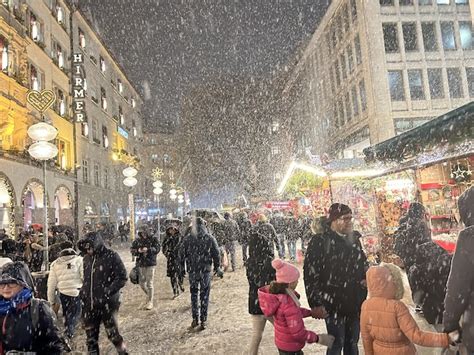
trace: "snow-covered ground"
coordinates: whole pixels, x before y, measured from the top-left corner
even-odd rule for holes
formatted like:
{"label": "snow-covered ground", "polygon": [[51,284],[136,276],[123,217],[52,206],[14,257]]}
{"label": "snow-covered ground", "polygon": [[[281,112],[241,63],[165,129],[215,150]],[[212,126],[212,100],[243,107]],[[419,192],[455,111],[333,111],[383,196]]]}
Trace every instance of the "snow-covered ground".
{"label": "snow-covered ground", "polygon": [[[235,272],[226,272],[223,279],[214,278],[212,282],[208,321],[210,327],[199,333],[190,332],[188,328],[191,322],[190,296],[187,280],[185,282],[186,292],[173,301],[171,286],[166,275],[166,262],[163,255],[159,254],[155,278],[155,307],[152,311],[138,310],[138,306],[144,299],[144,295],[139,286],[128,283],[124,289],[122,306],[119,315],[120,329],[131,354],[247,354],[252,332],[252,327],[247,307],[248,297],[248,285],[239,253],[239,269]],[[273,326],[267,323],[261,346],[261,354],[276,354],[277,350],[273,342]],[[306,327],[318,333],[326,333],[324,321],[306,318]],[[106,338],[104,329],[101,331],[102,354],[117,354]],[[325,354],[325,348],[315,344],[308,344],[304,349],[305,354]],[[133,265],[128,249],[123,248],[119,251],[129,271]],[[77,350],[85,351],[85,340],[84,335],[81,330],[76,338]],[[308,307],[305,295],[302,278],[296,290],[302,295],[302,305]],[[440,354],[440,349],[421,349],[420,354]],[[424,329],[431,329],[425,322],[417,316],[420,326]],[[411,305],[411,297],[408,292],[404,300]],[[361,340],[359,346],[363,355]]]}

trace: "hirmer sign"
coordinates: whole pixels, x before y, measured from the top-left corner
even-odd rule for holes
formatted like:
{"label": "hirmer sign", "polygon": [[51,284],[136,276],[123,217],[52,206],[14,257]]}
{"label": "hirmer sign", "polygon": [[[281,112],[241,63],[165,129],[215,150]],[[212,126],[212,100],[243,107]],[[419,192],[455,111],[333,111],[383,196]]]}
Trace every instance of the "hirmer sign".
{"label": "hirmer sign", "polygon": [[84,58],[82,53],[74,53],[73,56],[73,106],[75,122],[84,122],[86,118],[85,111],[84,113],[85,105],[84,99],[85,97],[85,91],[84,87],[85,81],[83,68]]}

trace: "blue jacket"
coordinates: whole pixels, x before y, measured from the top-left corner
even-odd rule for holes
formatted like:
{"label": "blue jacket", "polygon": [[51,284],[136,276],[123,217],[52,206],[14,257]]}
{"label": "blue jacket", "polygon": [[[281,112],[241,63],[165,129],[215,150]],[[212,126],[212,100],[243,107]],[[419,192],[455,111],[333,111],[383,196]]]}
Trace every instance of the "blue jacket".
{"label": "blue jacket", "polygon": [[220,264],[220,255],[218,246],[215,238],[209,234],[204,224],[197,224],[196,229],[192,228],[191,230],[184,239],[184,256],[186,263],[187,269],[189,273],[199,273],[210,272],[212,269],[212,264],[214,264],[214,270],[217,270]]}

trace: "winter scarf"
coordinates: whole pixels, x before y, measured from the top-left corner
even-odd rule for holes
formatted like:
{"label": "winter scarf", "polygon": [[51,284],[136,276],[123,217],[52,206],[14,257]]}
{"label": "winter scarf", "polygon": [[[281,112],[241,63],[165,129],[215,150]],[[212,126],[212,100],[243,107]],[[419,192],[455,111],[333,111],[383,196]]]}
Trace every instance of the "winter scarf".
{"label": "winter scarf", "polygon": [[27,288],[25,288],[18,293],[12,298],[8,300],[4,299],[0,299],[0,316],[4,316],[9,314],[19,308],[23,308],[28,305],[33,295],[33,291]]}

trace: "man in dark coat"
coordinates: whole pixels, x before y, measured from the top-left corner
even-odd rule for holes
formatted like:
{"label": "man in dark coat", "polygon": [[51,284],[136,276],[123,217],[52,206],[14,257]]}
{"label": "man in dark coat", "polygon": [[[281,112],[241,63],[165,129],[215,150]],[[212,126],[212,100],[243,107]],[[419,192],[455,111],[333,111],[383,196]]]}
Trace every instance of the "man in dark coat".
{"label": "man in dark coat", "polygon": [[286,228],[288,227],[285,219],[282,213],[279,212],[271,218],[270,222],[274,228],[278,237],[279,242],[278,253],[280,258],[283,259],[285,258],[285,243],[287,236],[288,229]]}
{"label": "man in dark coat", "polygon": [[204,330],[207,324],[207,320],[209,297],[211,285],[211,276],[212,264],[214,267],[214,271],[219,277],[223,277],[223,272],[220,268],[220,258],[218,245],[214,237],[208,233],[205,220],[198,216],[194,221],[190,233],[185,237],[184,244],[184,256],[189,277],[193,320],[191,325],[191,329]]}
{"label": "man in dark coat", "polygon": [[157,255],[160,250],[160,243],[157,237],[156,237],[145,227],[141,227],[141,229],[138,233],[138,238],[133,241],[131,248],[131,254],[137,258],[136,262],[139,268],[139,283],[147,298],[138,308],[149,310],[153,309],[154,289],[153,285],[154,283],[154,278],[155,268],[157,264]]}
{"label": "man in dark coat", "polygon": [[253,355],[258,353],[259,344],[260,344],[267,319],[263,315],[258,302],[258,289],[266,285],[275,280],[275,271],[271,263],[274,258],[274,251],[275,247],[274,243],[278,241],[273,227],[267,221],[266,216],[260,215],[256,224],[250,229],[248,242],[249,248],[249,257],[247,261],[247,267],[246,272],[249,285],[249,295],[248,306],[249,314],[251,314],[253,327],[253,334],[249,353]]}
{"label": "man in dark coat", "polygon": [[306,294],[314,318],[325,318],[328,333],[334,336],[335,340],[332,348],[328,349],[327,354],[331,355],[341,354],[342,349],[345,355],[358,354],[358,345],[360,326],[360,314],[361,306],[367,295],[365,276],[367,265],[367,260],[362,248],[360,240],[360,233],[352,230],[353,224],[352,211],[347,205],[336,203],[330,207],[328,219],[329,226],[322,234],[313,236],[308,246],[304,264],[304,279]]}
{"label": "man in dark coat", "polygon": [[474,354],[474,249],[474,187],[471,186],[468,190],[463,193],[458,200],[458,204],[461,220],[464,224],[466,228],[460,232],[458,239],[455,253],[453,258],[447,286],[447,291],[445,301],[445,308],[443,322],[445,332],[455,332],[462,329],[462,343],[466,348],[469,354]]}
{"label": "man in dark coat", "polygon": [[34,287],[33,280],[27,265],[22,262],[12,262],[4,265],[1,269],[0,282],[0,325],[0,349],[2,354],[17,351],[23,353],[28,353],[42,355],[60,355],[64,349],[64,344],[59,334],[54,315],[48,302],[34,298]]}
{"label": "man in dark coat", "polygon": [[78,243],[79,248],[84,255],[83,263],[84,269],[84,279],[80,294],[83,305],[82,317],[87,338],[87,346],[90,354],[99,354],[99,335],[101,322],[103,323],[108,337],[121,355],[128,354],[122,337],[119,332],[116,316],[120,306],[120,290],[125,286],[127,279],[127,273],[124,265],[118,253],[106,247],[100,235],[94,232],[90,232],[82,239]]}
{"label": "man in dark coat", "polygon": [[167,275],[170,279],[173,291],[174,297],[175,298],[179,295],[180,291],[184,292],[183,282],[184,274],[182,261],[183,257],[183,240],[180,231],[180,220],[172,221],[167,225],[163,242],[163,253],[167,259]]}
{"label": "man in dark coat", "polygon": [[252,227],[251,221],[248,217],[247,213],[243,212],[242,212],[237,220],[237,222],[239,226],[240,234],[239,243],[241,244],[243,261],[244,265],[246,264],[247,258],[248,242],[250,231]]}
{"label": "man in dark coat", "polygon": [[230,260],[233,272],[236,268],[236,254],[235,243],[240,235],[240,230],[238,225],[236,221],[232,218],[230,213],[226,212],[224,215],[223,227],[225,244],[225,249],[228,259],[230,255]]}

